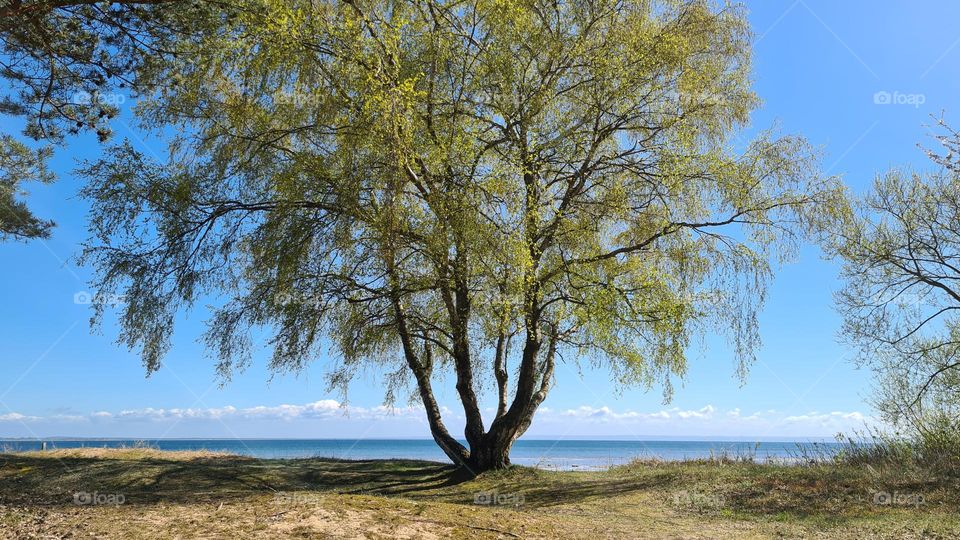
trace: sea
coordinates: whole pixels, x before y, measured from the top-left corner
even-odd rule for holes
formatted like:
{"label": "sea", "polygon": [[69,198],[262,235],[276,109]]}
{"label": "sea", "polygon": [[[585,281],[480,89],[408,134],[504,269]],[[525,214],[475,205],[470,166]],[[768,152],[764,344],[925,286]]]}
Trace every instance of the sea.
{"label": "sea", "polygon": [[[825,458],[841,448],[835,442],[813,439],[772,441],[728,440],[641,440],[521,439],[516,442],[510,454],[511,462],[518,465],[559,470],[601,470],[639,460],[679,461],[701,459],[747,459],[760,462],[794,462]],[[148,447],[163,450],[207,450],[268,459],[330,458],[353,460],[389,459],[405,459],[444,462],[448,461],[432,439],[143,439],[59,439],[0,439],[0,451],[13,452],[90,447],[103,448]]]}

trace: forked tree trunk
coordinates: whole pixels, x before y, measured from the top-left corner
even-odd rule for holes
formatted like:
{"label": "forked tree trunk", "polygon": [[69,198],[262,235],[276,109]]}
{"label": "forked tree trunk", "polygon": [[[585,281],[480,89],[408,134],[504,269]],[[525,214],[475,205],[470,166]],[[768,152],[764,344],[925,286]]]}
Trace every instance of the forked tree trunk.
{"label": "forked tree trunk", "polygon": [[536,324],[528,334],[524,346],[515,395],[510,407],[505,410],[506,396],[506,384],[502,345],[498,345],[496,366],[500,396],[497,415],[488,431],[484,431],[482,418],[473,385],[473,376],[465,327],[458,324],[461,338],[455,344],[453,353],[457,378],[457,390],[465,411],[467,422],[465,433],[469,449],[452,437],[442,421],[439,407],[433,394],[431,383],[432,360],[419,358],[408,330],[406,318],[399,295],[395,295],[393,301],[400,338],[408,365],[415,377],[434,440],[453,463],[473,475],[510,466],[509,453],[514,443],[528,428],[537,409],[546,397],[552,378],[556,348],[556,336],[551,336],[547,350],[541,361],[542,336]]}
{"label": "forked tree trunk", "polygon": [[511,439],[499,439],[491,437],[488,435],[480,445],[471,448],[467,466],[475,474],[487,471],[508,468],[510,464],[509,454],[514,441]]}
{"label": "forked tree trunk", "polygon": [[542,354],[542,341],[538,332],[529,335],[525,344],[516,394],[512,404],[506,412],[498,407],[498,415],[488,430],[477,440],[470,441],[468,457],[464,465],[473,476],[486,471],[508,468],[511,464],[509,454],[514,443],[528,429],[539,406],[546,397],[552,380],[557,343],[555,336],[551,336],[545,354]]}
{"label": "forked tree trunk", "polygon": [[545,396],[545,392],[538,391],[518,416],[505,415],[496,420],[479,444],[471,446],[469,451],[468,466],[475,475],[485,471],[501,469],[509,467],[511,463],[509,455],[513,445],[520,436],[525,432],[532,422],[535,411]]}

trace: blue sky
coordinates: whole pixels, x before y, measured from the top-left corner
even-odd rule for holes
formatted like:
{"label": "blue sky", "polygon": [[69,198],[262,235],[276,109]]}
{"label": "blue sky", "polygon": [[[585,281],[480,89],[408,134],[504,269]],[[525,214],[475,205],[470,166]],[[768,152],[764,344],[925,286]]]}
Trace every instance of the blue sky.
{"label": "blue sky", "polygon": [[[76,196],[79,184],[70,174],[78,159],[95,159],[100,149],[91,137],[80,137],[56,154],[55,167],[62,177],[53,186],[31,186],[30,201],[38,215],[55,219],[59,224],[50,241],[0,244],[0,358],[0,437],[47,436],[179,437],[382,437],[429,436],[425,423],[415,406],[387,412],[381,406],[382,388],[374,373],[360,378],[351,389],[349,410],[339,407],[339,396],[325,391],[323,357],[301,374],[270,376],[262,359],[221,389],[196,339],[203,330],[203,310],[183,315],[164,368],[147,379],[138,357],[114,344],[116,329],[109,317],[100,333],[90,333],[89,306],[74,302],[75,295],[89,290],[90,271],[75,262],[79,243],[85,238],[85,203]],[[781,132],[801,134],[823,151],[823,168],[842,177],[854,192],[861,192],[877,174],[896,166],[928,167],[917,143],[932,145],[929,126],[941,111],[957,126],[960,121],[960,3],[940,1],[889,2],[781,1],[747,1],[755,34],[754,65],[755,89],[764,102],[744,136],[776,124]],[[850,364],[851,352],[836,341],[839,321],[830,296],[837,287],[837,265],[823,260],[815,247],[805,246],[797,262],[785,266],[777,275],[761,318],[763,345],[744,385],[736,378],[733,357],[723,341],[707,337],[704,349],[691,351],[688,374],[666,406],[659,390],[614,388],[603,370],[578,372],[575,367],[559,365],[555,387],[528,436],[732,436],[777,437],[827,436],[871,422],[870,374]],[[115,132],[147,150],[163,155],[163,147],[130,128],[128,113]],[[458,407],[450,380],[437,385],[438,398],[449,410],[449,423],[456,429]],[[4,130],[17,131],[16,124],[5,119]]]}

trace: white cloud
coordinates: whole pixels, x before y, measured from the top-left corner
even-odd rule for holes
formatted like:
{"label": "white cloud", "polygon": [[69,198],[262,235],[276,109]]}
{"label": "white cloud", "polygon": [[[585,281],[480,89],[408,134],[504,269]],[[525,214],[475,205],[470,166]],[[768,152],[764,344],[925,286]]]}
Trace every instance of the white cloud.
{"label": "white cloud", "polygon": [[754,411],[749,414],[738,408],[721,411],[711,404],[695,409],[669,408],[653,411],[615,410],[608,406],[584,406],[563,410],[541,409],[533,425],[538,435],[559,435],[571,433],[583,436],[617,435],[642,437],[646,436],[775,437],[831,437],[841,431],[848,432],[879,424],[878,419],[858,411],[811,412],[803,414],[790,414],[772,409]]}
{"label": "white cloud", "polygon": [[45,417],[41,416],[25,415],[14,411],[9,413],[0,415],[0,422],[30,423],[51,420],[63,422],[70,422],[85,421],[87,417],[80,415],[76,415],[58,414]]}
{"label": "white cloud", "polygon": [[870,418],[859,412],[847,412],[835,411],[828,413],[822,413],[813,412],[803,415],[789,416],[784,418],[784,422],[793,423],[797,422],[804,423],[816,423],[822,425],[827,425],[835,423],[848,421],[863,422]]}
{"label": "white cloud", "polygon": [[[423,409],[418,406],[395,408],[381,406],[361,407],[344,404],[336,400],[327,399],[304,404],[262,405],[242,408],[229,405],[198,408],[146,408],[122,410],[118,412],[98,411],[85,415],[32,416],[14,412],[0,415],[0,424],[12,426],[29,424],[58,435],[82,429],[87,436],[129,436],[135,426],[155,426],[163,433],[162,426],[190,427],[192,433],[208,434],[216,426],[222,427],[227,434],[242,433],[246,436],[276,436],[280,433],[302,436],[337,436],[360,432],[367,436],[428,436]],[[584,437],[597,436],[747,437],[754,436],[829,437],[841,431],[850,431],[877,424],[876,419],[859,411],[810,412],[802,414],[763,410],[747,413],[738,408],[721,411],[709,403],[701,407],[685,409],[677,407],[644,411],[587,405],[564,409],[541,407],[528,435],[545,437],[574,435]],[[441,411],[450,431],[456,433],[462,431],[463,415],[459,410],[441,407]],[[79,427],[66,429],[67,424]]]}
{"label": "white cloud", "polygon": [[29,417],[19,413],[11,412],[11,413],[0,415],[0,421],[5,422],[13,421],[18,422],[22,422],[29,421],[38,417]]}
{"label": "white cloud", "polygon": [[677,415],[681,418],[702,418],[707,419],[712,417],[715,409],[712,405],[707,405],[699,410],[691,411],[677,411]]}
{"label": "white cloud", "polygon": [[[589,419],[603,421],[617,421],[630,420],[634,421],[655,420],[668,420],[678,418],[682,419],[695,418],[712,418],[715,408],[711,405],[707,405],[697,410],[683,410],[675,408],[651,412],[644,412],[630,411],[616,412],[607,406],[600,407],[584,406],[573,409],[568,409],[559,413],[560,416],[581,419]],[[540,409],[538,416],[547,416],[556,413],[549,409]]]}
{"label": "white cloud", "polygon": [[283,404],[270,406],[263,405],[244,408],[239,408],[229,405],[221,407],[203,408],[146,408],[125,410],[115,413],[100,411],[91,414],[90,418],[137,420],[244,420],[273,420],[321,419],[339,417],[348,418],[376,419],[419,414],[423,411],[421,407],[406,407],[402,408],[379,406],[369,408],[349,406],[332,399],[328,399],[300,405]]}

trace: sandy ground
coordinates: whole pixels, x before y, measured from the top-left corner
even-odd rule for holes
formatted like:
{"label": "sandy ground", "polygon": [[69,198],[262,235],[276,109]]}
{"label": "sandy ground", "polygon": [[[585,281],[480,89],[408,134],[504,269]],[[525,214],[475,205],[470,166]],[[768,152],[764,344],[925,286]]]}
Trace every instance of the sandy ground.
{"label": "sandy ground", "polygon": [[[370,539],[584,538],[954,538],[960,537],[955,489],[915,478],[884,476],[876,471],[817,467],[793,467],[721,463],[645,463],[603,472],[549,472],[520,468],[466,480],[443,464],[409,461],[258,460],[218,454],[169,453],[146,449],[88,450],[0,455],[0,538],[315,538]],[[891,490],[891,504],[878,504],[872,485]]]}

